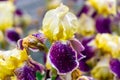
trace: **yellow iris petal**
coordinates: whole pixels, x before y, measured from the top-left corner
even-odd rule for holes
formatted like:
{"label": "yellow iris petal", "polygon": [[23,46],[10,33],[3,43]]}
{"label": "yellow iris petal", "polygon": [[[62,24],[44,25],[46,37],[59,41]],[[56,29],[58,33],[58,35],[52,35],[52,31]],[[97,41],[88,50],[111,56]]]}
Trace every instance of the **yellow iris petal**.
{"label": "yellow iris petal", "polygon": [[4,80],[3,79],[7,76],[9,76],[13,75],[13,71],[17,68],[22,66],[22,65],[27,59],[28,58],[26,50],[22,50],[14,49],[10,51],[1,51],[0,54],[0,79]]}
{"label": "yellow iris petal", "polygon": [[90,43],[89,45],[91,45],[95,46],[100,49],[102,50],[106,53],[110,53],[114,58],[116,58],[120,57],[120,37],[118,36],[105,33],[103,34],[97,34],[96,38],[91,42]]}
{"label": "yellow iris petal", "polygon": [[8,1],[3,1],[1,2],[0,3],[0,30],[7,30],[5,29],[9,28],[13,26],[13,16],[14,14],[13,13],[15,9],[15,7],[13,3],[14,2]]}
{"label": "yellow iris petal", "polygon": [[53,9],[47,12],[43,20],[42,31],[46,36],[47,37],[52,41],[57,40],[64,40],[72,38],[74,36],[74,32],[75,33],[78,26],[78,21],[76,17],[73,13],[69,12],[69,11],[68,7],[62,4],[60,6],[55,9]]}
{"label": "yellow iris petal", "polygon": [[87,15],[84,14],[83,13],[79,19],[79,26],[77,30],[77,34],[78,33],[84,36],[90,36],[94,34],[95,32],[95,23],[93,19]]}
{"label": "yellow iris petal", "polygon": [[89,2],[91,6],[92,5],[98,12],[99,13],[105,15],[105,16],[111,14],[115,15],[116,13],[116,0],[88,0],[88,4]]}

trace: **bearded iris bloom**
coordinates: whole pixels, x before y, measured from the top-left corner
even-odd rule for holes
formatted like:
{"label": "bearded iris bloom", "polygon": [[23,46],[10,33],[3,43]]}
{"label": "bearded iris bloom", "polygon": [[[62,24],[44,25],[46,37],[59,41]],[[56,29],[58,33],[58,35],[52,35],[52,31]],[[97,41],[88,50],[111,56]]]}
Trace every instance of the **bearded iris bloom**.
{"label": "bearded iris bloom", "polygon": [[74,37],[74,33],[76,33],[76,30],[78,26],[78,21],[76,17],[73,13],[69,12],[69,8],[66,6],[62,4],[60,6],[55,9],[49,10],[46,14],[43,20],[42,27],[42,31],[45,36],[52,41],[59,40],[66,40],[70,39]]}
{"label": "bearded iris bloom", "polygon": [[94,40],[93,40],[88,44],[95,47],[101,50],[106,53],[108,53],[114,58],[119,58],[120,56],[119,52],[120,54],[120,47],[119,49],[120,43],[120,37],[119,36],[105,33],[103,34],[97,34]]}
{"label": "bearded iris bloom", "polygon": [[0,79],[5,79],[5,77],[13,75],[13,72],[16,68],[21,67],[28,58],[26,50],[22,50],[15,49],[8,51],[1,51],[0,54]]}
{"label": "bearded iris bloom", "polygon": [[116,13],[116,3],[117,5],[116,1],[118,0],[88,0],[88,3],[96,9],[99,14],[102,14],[106,16],[107,15],[111,14],[115,15]]}
{"label": "bearded iris bloom", "polygon": [[107,56],[101,57],[101,59],[93,69],[91,72],[92,75],[95,79],[100,80],[108,80],[106,79],[111,80],[113,80],[113,75],[110,70],[109,65],[110,56],[106,55]]}
{"label": "bearded iris bloom", "polygon": [[79,26],[77,30],[77,34],[78,33],[84,36],[89,36],[94,35],[95,31],[95,23],[93,19],[87,15],[86,14],[82,14],[79,19]]}

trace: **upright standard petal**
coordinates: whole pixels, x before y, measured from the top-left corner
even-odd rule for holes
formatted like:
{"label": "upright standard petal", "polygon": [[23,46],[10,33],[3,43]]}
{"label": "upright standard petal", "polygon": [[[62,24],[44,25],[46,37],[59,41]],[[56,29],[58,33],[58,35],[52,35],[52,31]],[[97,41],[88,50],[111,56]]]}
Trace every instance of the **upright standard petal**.
{"label": "upright standard petal", "polygon": [[75,35],[73,34],[76,33],[76,30],[78,26],[78,21],[76,17],[73,13],[69,12],[69,11],[68,7],[62,4],[60,6],[55,9],[53,9],[47,12],[43,20],[42,28],[42,32],[44,33],[46,37],[52,41],[59,40],[66,40],[71,38]]}
{"label": "upright standard petal", "polygon": [[73,49],[71,48],[73,47],[69,46],[71,45],[66,42],[62,42],[58,41],[54,43],[51,47],[49,52],[48,57],[50,60],[52,65],[56,70],[57,68],[58,73],[61,74],[65,74],[69,72],[71,72],[77,68],[78,66],[77,56],[77,52]]}

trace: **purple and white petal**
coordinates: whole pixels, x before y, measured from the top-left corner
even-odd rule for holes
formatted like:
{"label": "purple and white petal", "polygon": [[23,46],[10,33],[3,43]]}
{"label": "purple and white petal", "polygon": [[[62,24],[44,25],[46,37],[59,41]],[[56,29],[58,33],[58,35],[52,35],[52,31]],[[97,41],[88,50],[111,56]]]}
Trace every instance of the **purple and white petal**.
{"label": "purple and white petal", "polygon": [[48,54],[49,54],[48,57],[48,58],[51,62],[52,65],[56,70],[57,68],[58,74],[65,74],[71,72],[78,67],[79,64],[77,60],[77,52],[70,46],[71,45],[66,42],[62,42],[58,41],[54,43],[53,43]]}
{"label": "purple and white petal", "polygon": [[74,38],[75,39],[71,39],[70,42],[72,46],[74,49],[75,51],[76,49],[77,53],[81,53],[81,51],[83,51],[85,49],[83,45],[82,45],[80,41]]}
{"label": "purple and white petal", "polygon": [[43,65],[35,61],[31,58],[29,58],[29,63],[34,67],[32,68],[36,71],[40,71],[43,75],[45,69]]}
{"label": "purple and white petal", "polygon": [[22,48],[24,48],[22,44],[23,40],[24,39],[19,39],[17,43],[17,47],[22,50],[24,49]]}

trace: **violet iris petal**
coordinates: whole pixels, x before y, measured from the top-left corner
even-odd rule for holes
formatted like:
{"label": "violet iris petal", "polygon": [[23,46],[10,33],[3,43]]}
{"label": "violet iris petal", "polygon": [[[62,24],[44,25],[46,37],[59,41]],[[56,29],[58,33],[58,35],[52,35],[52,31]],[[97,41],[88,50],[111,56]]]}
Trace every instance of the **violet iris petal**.
{"label": "violet iris petal", "polygon": [[37,62],[36,62],[30,58],[28,63],[26,63],[22,66],[24,67],[21,67],[15,70],[15,75],[17,76],[17,80],[36,80],[36,72],[38,71],[42,74],[44,74],[44,69],[43,65],[42,65]]}
{"label": "violet iris petal", "polygon": [[87,64],[85,59],[83,59],[79,61],[79,69],[84,72],[87,72],[91,70],[91,69]]}
{"label": "violet iris petal", "polygon": [[77,53],[77,57],[78,61],[84,58],[86,57],[82,54],[81,55],[81,50],[82,52],[85,48],[84,47],[79,40],[75,39],[71,39],[70,42],[70,43],[73,48]]}
{"label": "violet iris petal", "polygon": [[78,53],[79,53],[85,49],[84,47],[79,40],[75,39],[71,39],[70,42],[72,46],[77,52]]}
{"label": "violet iris petal", "polygon": [[110,25],[111,21],[111,19],[110,18],[106,18],[103,16],[98,16],[96,19],[96,28],[98,33],[111,33]]}
{"label": "violet iris petal", "polygon": [[88,60],[94,56],[95,52],[94,48],[90,46],[88,46],[88,43],[94,38],[92,37],[88,38],[83,38],[82,43],[83,44],[85,48],[84,51],[80,52],[85,56],[82,60],[79,61],[79,69],[82,71],[87,72],[91,70],[91,69],[86,62]]}
{"label": "violet iris petal", "polygon": [[95,53],[95,49],[91,46],[88,46],[88,43],[95,37],[92,37],[88,38],[83,38],[82,43],[85,48],[85,50],[81,52],[82,54],[86,56],[85,60],[86,59],[87,60],[93,57]]}
{"label": "violet iris petal", "polygon": [[46,40],[46,36],[45,38],[44,34],[40,33],[35,33],[37,34],[32,34],[32,36],[34,36],[40,41],[42,42],[40,43],[44,43]]}
{"label": "violet iris petal", "polygon": [[71,46],[70,45],[70,44],[59,42],[61,41],[58,41],[56,42],[51,46],[50,51],[48,56],[54,68],[56,68],[59,74],[64,74],[72,71],[78,67],[77,54],[75,50],[73,50]]}
{"label": "violet iris petal", "polygon": [[17,76],[17,80],[36,80],[36,72],[33,68],[28,65],[25,64],[22,68],[18,68],[15,72],[16,76]]}
{"label": "violet iris petal", "polygon": [[16,42],[15,43],[20,39],[20,35],[13,29],[8,29],[6,32],[6,36],[8,40],[8,41],[12,42]]}
{"label": "violet iris petal", "polygon": [[9,1],[7,0],[0,0],[1,1]]}
{"label": "violet iris petal", "polygon": [[84,5],[82,9],[78,12],[77,17],[80,17],[82,13],[88,14],[87,13],[89,12],[90,8],[89,6],[85,5]]}
{"label": "violet iris petal", "polygon": [[110,62],[110,68],[114,74],[118,76],[120,79],[120,61],[117,59],[111,59]]}
{"label": "violet iris petal", "polygon": [[32,65],[34,70],[36,71],[40,71],[40,73],[44,73],[44,69],[45,70],[43,65],[37,62],[32,59],[29,59],[29,63]]}
{"label": "violet iris petal", "polygon": [[15,14],[19,16],[22,16],[23,14],[23,13],[20,9],[16,9]]}

